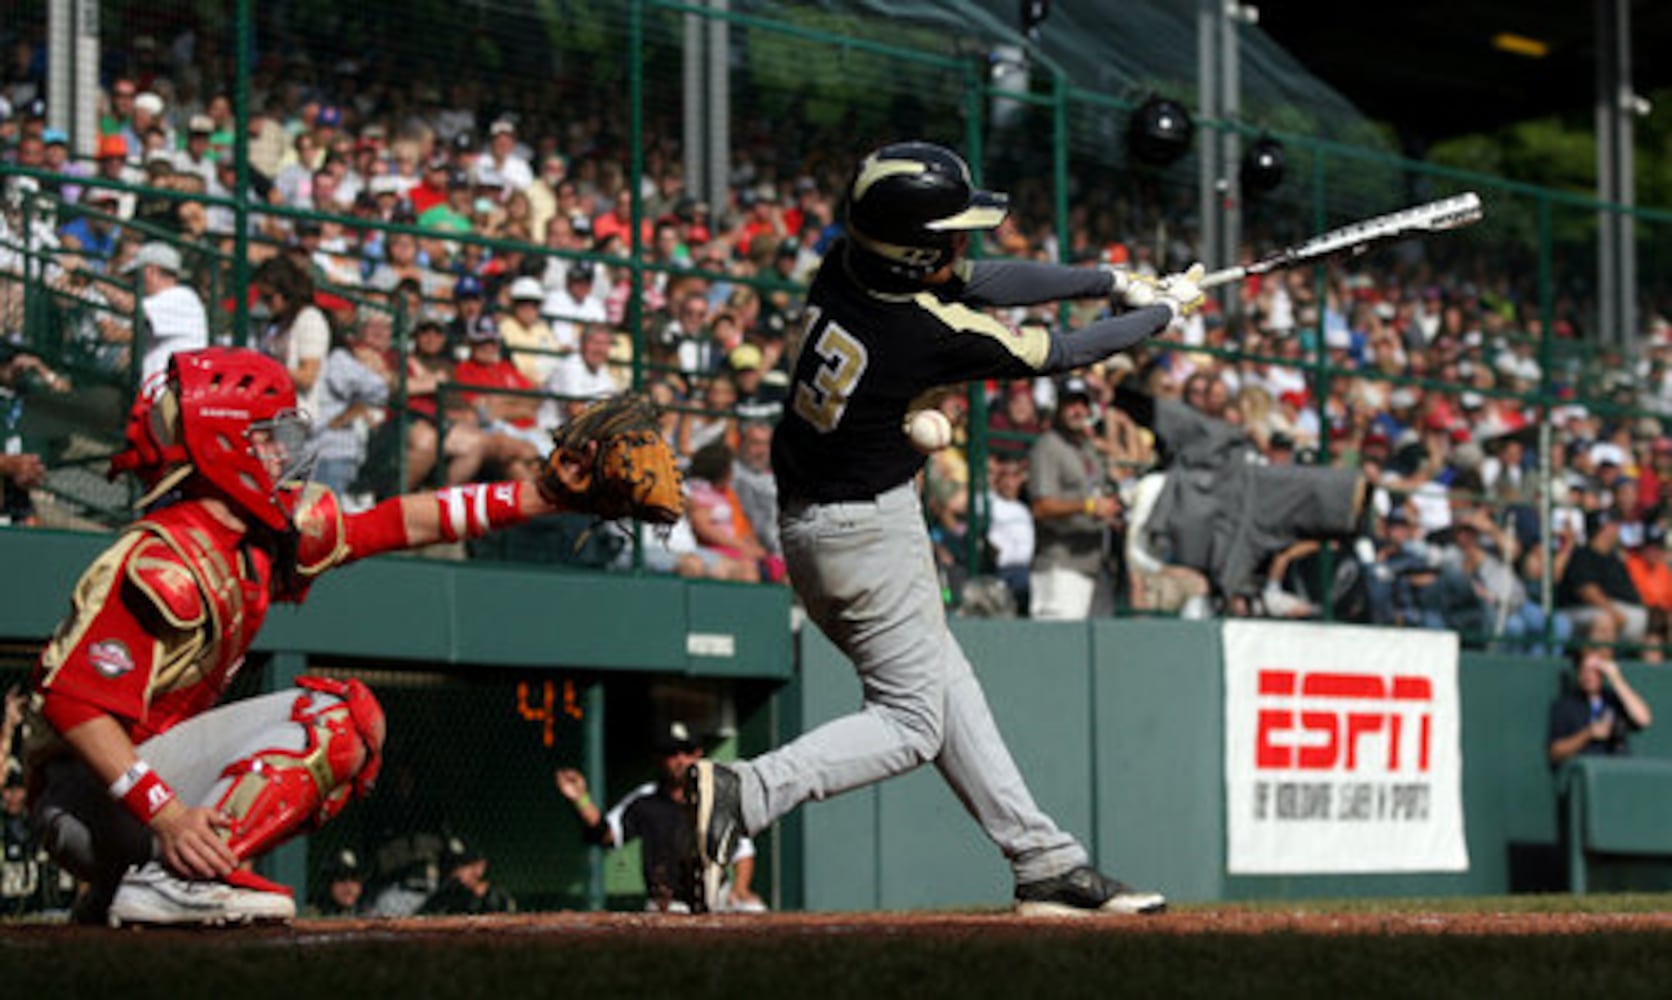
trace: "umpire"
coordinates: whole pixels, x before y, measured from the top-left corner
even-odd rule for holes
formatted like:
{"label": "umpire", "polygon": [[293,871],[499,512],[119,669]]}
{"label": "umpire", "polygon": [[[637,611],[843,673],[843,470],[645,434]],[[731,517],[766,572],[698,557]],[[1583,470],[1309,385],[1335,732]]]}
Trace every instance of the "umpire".
{"label": "umpire", "polygon": [[[730,767],[699,761],[690,775],[706,896],[714,896],[719,866],[737,835],[761,830],[802,803],[853,790],[932,762],[1013,867],[1019,913],[1068,915],[1153,912],[1165,906],[1162,895],[1131,888],[1091,867],[1086,849],[1036,806],[994,723],[978,681],[947,625],[915,480],[925,461],[901,430],[913,401],[934,388],[980,379],[1008,379],[1067,372],[1142,342],[1201,305],[1200,266],[1157,282],[1124,272],[1015,261],[967,261],[970,232],[995,229],[1007,215],[1008,197],[974,187],[965,161],[948,149],[921,141],[885,145],[864,160],[851,182],[845,206],[846,233],[829,251],[809,291],[806,330],[784,417],[774,435],[772,459],[781,500],[781,535],[793,584],[811,619],[850,658],[863,683],[863,710],[823,725],[774,752]],[[1012,330],[981,309],[1110,296],[1127,311],[1069,333],[1031,324]]]}

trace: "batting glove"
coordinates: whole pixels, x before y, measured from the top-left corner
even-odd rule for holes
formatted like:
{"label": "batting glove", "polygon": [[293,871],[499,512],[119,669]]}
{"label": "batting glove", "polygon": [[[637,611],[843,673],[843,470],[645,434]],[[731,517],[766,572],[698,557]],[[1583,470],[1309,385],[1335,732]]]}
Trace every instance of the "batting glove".
{"label": "batting glove", "polygon": [[1157,302],[1168,306],[1173,312],[1175,319],[1193,314],[1205,303],[1205,295],[1199,284],[1205,274],[1205,266],[1199,262],[1191,265],[1186,271],[1165,276],[1158,284]]}
{"label": "batting glove", "polygon": [[1112,305],[1128,308],[1139,308],[1155,304],[1158,300],[1159,290],[1157,279],[1150,275],[1128,270],[1110,267],[1106,267],[1112,281],[1110,299]]}

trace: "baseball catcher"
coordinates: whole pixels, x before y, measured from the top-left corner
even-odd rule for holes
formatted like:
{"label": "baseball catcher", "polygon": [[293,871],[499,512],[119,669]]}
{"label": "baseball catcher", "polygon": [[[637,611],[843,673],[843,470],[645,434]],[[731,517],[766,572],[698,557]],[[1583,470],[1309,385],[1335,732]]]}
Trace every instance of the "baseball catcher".
{"label": "baseball catcher", "polygon": [[273,602],[300,603],[319,574],[373,554],[468,538],[566,509],[620,516],[640,510],[634,457],[620,455],[619,434],[577,434],[574,448],[555,453],[540,483],[481,483],[392,498],[361,514],[344,514],[330,490],[304,483],[312,461],[292,379],[281,364],[253,350],[214,348],[174,354],[163,387],[137,402],[111,473],[130,471],[144,483],[143,514],[94,560],[75,588],[70,612],[44,650],[32,678],[28,760],[31,816],[56,861],[90,885],[73,914],[80,922],[202,924],[290,919],[296,910],[289,889],[239,869],[242,862],[330,819],[372,787],[379,771],[385,721],[375,696],[358,680],[304,677],[296,690],[213,707],[236,675]]}

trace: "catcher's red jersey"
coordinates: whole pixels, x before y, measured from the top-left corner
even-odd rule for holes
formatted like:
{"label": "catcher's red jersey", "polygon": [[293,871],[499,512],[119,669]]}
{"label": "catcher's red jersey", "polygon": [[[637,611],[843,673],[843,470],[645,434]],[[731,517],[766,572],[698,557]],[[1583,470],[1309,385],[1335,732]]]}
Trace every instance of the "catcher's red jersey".
{"label": "catcher's red jersey", "polygon": [[245,529],[222,522],[201,499],[173,504],[135,521],[85,572],[74,590],[70,615],[58,626],[37,667],[35,688],[64,694],[104,710],[122,722],[132,741],[139,743],[212,706],[235,677],[274,600],[301,602],[312,579],[326,570],[375,553],[400,547],[405,538],[389,524],[400,517],[398,498],[359,515],[343,516],[331,491],[313,486],[290,494],[299,533],[293,589],[284,590],[270,551],[247,540]]}

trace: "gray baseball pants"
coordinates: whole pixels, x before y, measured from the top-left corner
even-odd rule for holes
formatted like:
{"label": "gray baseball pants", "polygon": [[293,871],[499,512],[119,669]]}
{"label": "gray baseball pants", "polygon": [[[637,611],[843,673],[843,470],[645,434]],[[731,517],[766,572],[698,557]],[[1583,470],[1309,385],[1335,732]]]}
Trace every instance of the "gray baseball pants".
{"label": "gray baseball pants", "polygon": [[824,724],[779,749],[735,766],[740,777],[743,818],[748,832],[755,833],[809,799],[822,799],[896,775],[933,761],[953,791],[1011,863],[1018,883],[1053,877],[1087,861],[1086,850],[1038,808],[1004,744],[970,664],[948,628],[920,500],[910,482],[870,501],[786,506],[779,520],[790,576],[812,620],[850,658],[863,684],[862,710]]}

